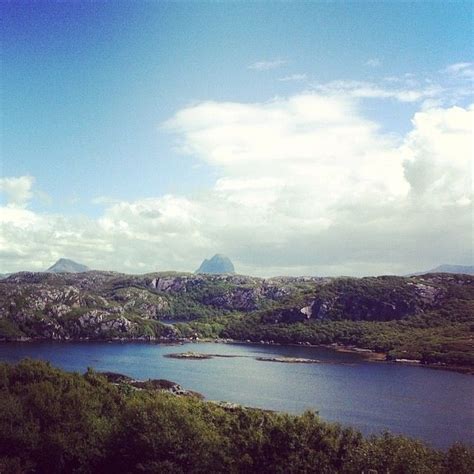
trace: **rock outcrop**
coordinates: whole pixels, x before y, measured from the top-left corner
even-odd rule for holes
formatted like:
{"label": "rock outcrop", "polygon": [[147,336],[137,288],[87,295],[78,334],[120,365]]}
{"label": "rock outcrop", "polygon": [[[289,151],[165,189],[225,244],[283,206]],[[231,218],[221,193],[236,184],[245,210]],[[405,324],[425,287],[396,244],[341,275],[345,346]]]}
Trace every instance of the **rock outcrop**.
{"label": "rock outcrop", "polygon": [[343,319],[384,321],[401,319],[407,316],[417,314],[437,306],[446,294],[446,289],[426,283],[414,282],[405,279],[393,277],[379,277],[375,278],[349,279],[339,280],[328,286],[314,300],[311,305],[311,318],[320,319]]}
{"label": "rock outcrop", "polygon": [[463,287],[474,285],[474,277],[466,275],[437,274],[418,277],[326,278],[297,278],[283,277],[267,279],[228,274],[222,275],[163,273],[140,275],[126,275],[113,272],[90,271],[83,273],[35,273],[25,272],[11,275],[0,281],[0,339],[44,338],[53,339],[99,339],[132,338],[141,339],[176,338],[179,331],[168,320],[188,320],[260,311],[262,321],[270,323],[288,323],[311,320],[348,320],[383,321],[396,320],[426,312],[443,305],[449,292],[456,292],[463,299]]}
{"label": "rock outcrop", "polygon": [[24,272],[12,275],[0,282],[0,339],[20,339],[26,337],[36,337],[52,339],[103,338],[150,338],[173,337],[176,331],[172,325],[160,323],[172,319],[186,320],[226,314],[235,311],[249,312],[284,300],[297,291],[291,279],[285,282],[233,275],[152,274],[135,276],[108,272],[91,271],[83,273],[38,273]]}

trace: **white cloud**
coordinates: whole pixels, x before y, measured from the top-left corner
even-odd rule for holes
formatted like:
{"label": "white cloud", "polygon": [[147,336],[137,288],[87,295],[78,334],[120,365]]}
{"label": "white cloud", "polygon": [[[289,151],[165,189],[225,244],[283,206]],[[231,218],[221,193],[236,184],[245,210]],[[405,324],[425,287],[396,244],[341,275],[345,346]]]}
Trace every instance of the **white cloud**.
{"label": "white cloud", "polygon": [[361,99],[393,99],[398,101],[407,103],[420,101],[439,97],[445,92],[443,87],[439,84],[427,83],[422,84],[410,78],[397,78],[389,77],[385,82],[400,83],[397,87],[392,86],[388,87],[385,85],[372,82],[342,80],[319,84],[314,84],[314,89],[321,93],[335,95],[344,95],[350,97]]}
{"label": "white cloud", "polygon": [[[317,200],[331,200],[334,195],[364,193],[375,182],[390,194],[406,194],[407,188],[399,159],[393,152],[394,145],[388,137],[377,134],[378,126],[358,114],[355,104],[351,100],[308,93],[258,104],[241,104],[206,102],[181,111],[167,123],[167,127],[184,137],[181,146],[184,151],[222,168],[228,180],[256,177],[285,180],[286,189],[303,186],[309,181],[325,191]],[[334,185],[338,185],[338,190],[334,191]]]}
{"label": "white cloud", "polygon": [[403,149],[406,157],[405,165],[405,174],[411,186],[412,193],[417,195],[418,199],[428,199],[433,207],[456,204],[465,205],[471,202],[472,194],[472,179],[474,152],[473,132],[474,118],[474,108],[472,106],[466,109],[459,107],[452,107],[448,109],[436,108],[415,114],[413,119],[414,129],[407,136]]}
{"label": "white cloud", "polygon": [[8,206],[13,207],[25,207],[30,199],[32,198],[33,194],[31,190],[34,182],[34,178],[30,176],[23,176],[19,177],[6,177],[0,178],[0,193],[4,193],[6,195]]}
{"label": "white cloud", "polygon": [[248,66],[248,69],[260,71],[264,71],[276,69],[281,67],[282,66],[287,63],[287,61],[282,59],[275,59],[273,60],[266,60],[258,61]]}
{"label": "white cloud", "polygon": [[[169,195],[129,202],[97,199],[105,208],[100,218],[67,218],[56,215],[35,213],[23,207],[31,193],[32,177],[26,193],[13,192],[17,205],[0,208],[0,272],[24,269],[44,269],[60,256],[73,258],[92,267],[125,271],[194,270],[203,258],[218,252],[228,254],[242,273],[263,274],[363,274],[420,270],[441,262],[470,263],[472,258],[472,141],[473,107],[425,107],[413,116],[411,132],[398,138],[384,134],[378,124],[363,117],[357,96],[340,87],[329,92],[305,93],[260,103],[202,102],[179,110],[163,127],[176,135],[179,149],[214,167],[219,176],[213,187],[206,192],[188,197]],[[5,178],[7,183],[17,183],[19,178]]]}
{"label": "white cloud", "polygon": [[[223,245],[240,253],[237,242],[252,242],[253,258],[267,266],[281,260],[281,268],[290,271],[291,263],[301,268],[305,263],[314,270],[332,264],[338,269],[378,267],[380,271],[405,267],[421,258],[432,263],[442,254],[446,260],[455,252],[460,254],[452,260],[469,259],[470,231],[468,209],[458,209],[460,203],[466,204],[472,189],[465,173],[471,165],[472,109],[452,108],[426,110],[415,115],[412,132],[399,143],[381,133],[375,124],[364,119],[351,99],[305,94],[260,104],[203,103],[179,112],[168,124],[183,138],[182,149],[220,168],[225,177],[218,181],[212,216],[224,219],[211,242],[221,240]],[[420,243],[430,239],[431,229],[438,233],[443,221],[457,224],[442,230],[446,243],[441,251]],[[415,168],[422,170],[424,185],[416,179]]]}

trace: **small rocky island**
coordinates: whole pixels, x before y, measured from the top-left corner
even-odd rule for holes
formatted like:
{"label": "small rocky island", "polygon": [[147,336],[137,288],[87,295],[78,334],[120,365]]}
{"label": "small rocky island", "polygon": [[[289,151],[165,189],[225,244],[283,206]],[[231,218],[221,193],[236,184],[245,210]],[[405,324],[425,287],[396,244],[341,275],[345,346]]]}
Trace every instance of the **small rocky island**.
{"label": "small rocky island", "polygon": [[236,355],[228,354],[214,354],[200,353],[189,351],[184,353],[173,353],[165,354],[164,357],[180,359],[202,360],[216,358],[214,357],[223,358],[249,357],[247,356]]}
{"label": "small rocky island", "polygon": [[300,358],[286,357],[257,357],[256,360],[261,361],[269,362],[290,363],[320,363],[320,361],[315,359]]}
{"label": "small rocky island", "polygon": [[173,353],[165,354],[164,357],[178,359],[195,360],[212,359],[214,355],[192,352],[186,352],[182,353]]}
{"label": "small rocky island", "polygon": [[[225,358],[246,357],[250,357],[252,356],[238,355],[216,354],[209,354],[192,352],[177,353],[173,353],[165,354],[164,357],[170,358],[190,360],[202,360],[211,359],[216,357]],[[320,361],[315,359],[300,358],[288,357],[255,357],[255,360],[260,361],[269,362],[292,363],[320,363]]]}

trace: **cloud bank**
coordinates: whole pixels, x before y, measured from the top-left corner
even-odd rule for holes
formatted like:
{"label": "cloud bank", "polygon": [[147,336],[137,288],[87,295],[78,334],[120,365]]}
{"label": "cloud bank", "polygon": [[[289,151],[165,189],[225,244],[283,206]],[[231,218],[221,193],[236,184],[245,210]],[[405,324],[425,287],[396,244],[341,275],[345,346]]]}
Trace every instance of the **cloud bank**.
{"label": "cloud bank", "polygon": [[412,117],[412,130],[401,138],[384,133],[379,125],[363,116],[359,100],[367,96],[333,84],[323,89],[259,103],[201,102],[178,111],[161,128],[176,137],[176,145],[182,153],[196,157],[214,168],[219,177],[211,189],[192,197],[168,195],[128,202],[102,202],[104,213],[96,219],[34,213],[28,207],[33,179],[28,177],[2,178],[0,185],[9,202],[0,209],[0,272],[45,268],[62,255],[73,258],[94,268],[139,272],[174,269],[193,271],[204,257],[220,252],[232,257],[238,272],[265,276],[281,274],[356,275],[409,272],[445,262],[470,264],[472,259],[472,174],[474,106],[425,106]]}

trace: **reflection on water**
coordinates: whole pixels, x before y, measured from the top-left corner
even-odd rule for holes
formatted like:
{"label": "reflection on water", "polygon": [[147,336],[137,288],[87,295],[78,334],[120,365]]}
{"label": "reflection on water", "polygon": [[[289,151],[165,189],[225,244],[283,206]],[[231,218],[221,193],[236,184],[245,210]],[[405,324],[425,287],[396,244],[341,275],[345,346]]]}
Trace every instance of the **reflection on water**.
{"label": "reflection on water", "polygon": [[[436,447],[446,447],[456,441],[472,442],[474,427],[472,396],[474,392],[474,377],[467,375],[431,369],[365,361],[359,354],[337,353],[329,349],[308,347],[204,343],[179,345],[164,345],[149,343],[121,343],[89,342],[77,343],[40,342],[36,343],[0,343],[0,360],[17,361],[25,357],[40,358],[64,369],[83,372],[89,366],[98,370],[119,372],[139,379],[165,378],[202,393],[209,399],[230,401],[256,407],[298,413],[308,409],[317,410],[324,419],[353,426],[367,433],[377,433],[385,429],[423,439]],[[212,354],[233,355],[240,357],[219,357],[201,360],[185,360],[162,357],[166,354],[187,351]],[[319,364],[290,364],[255,360],[261,357],[294,357],[320,360]]]}

